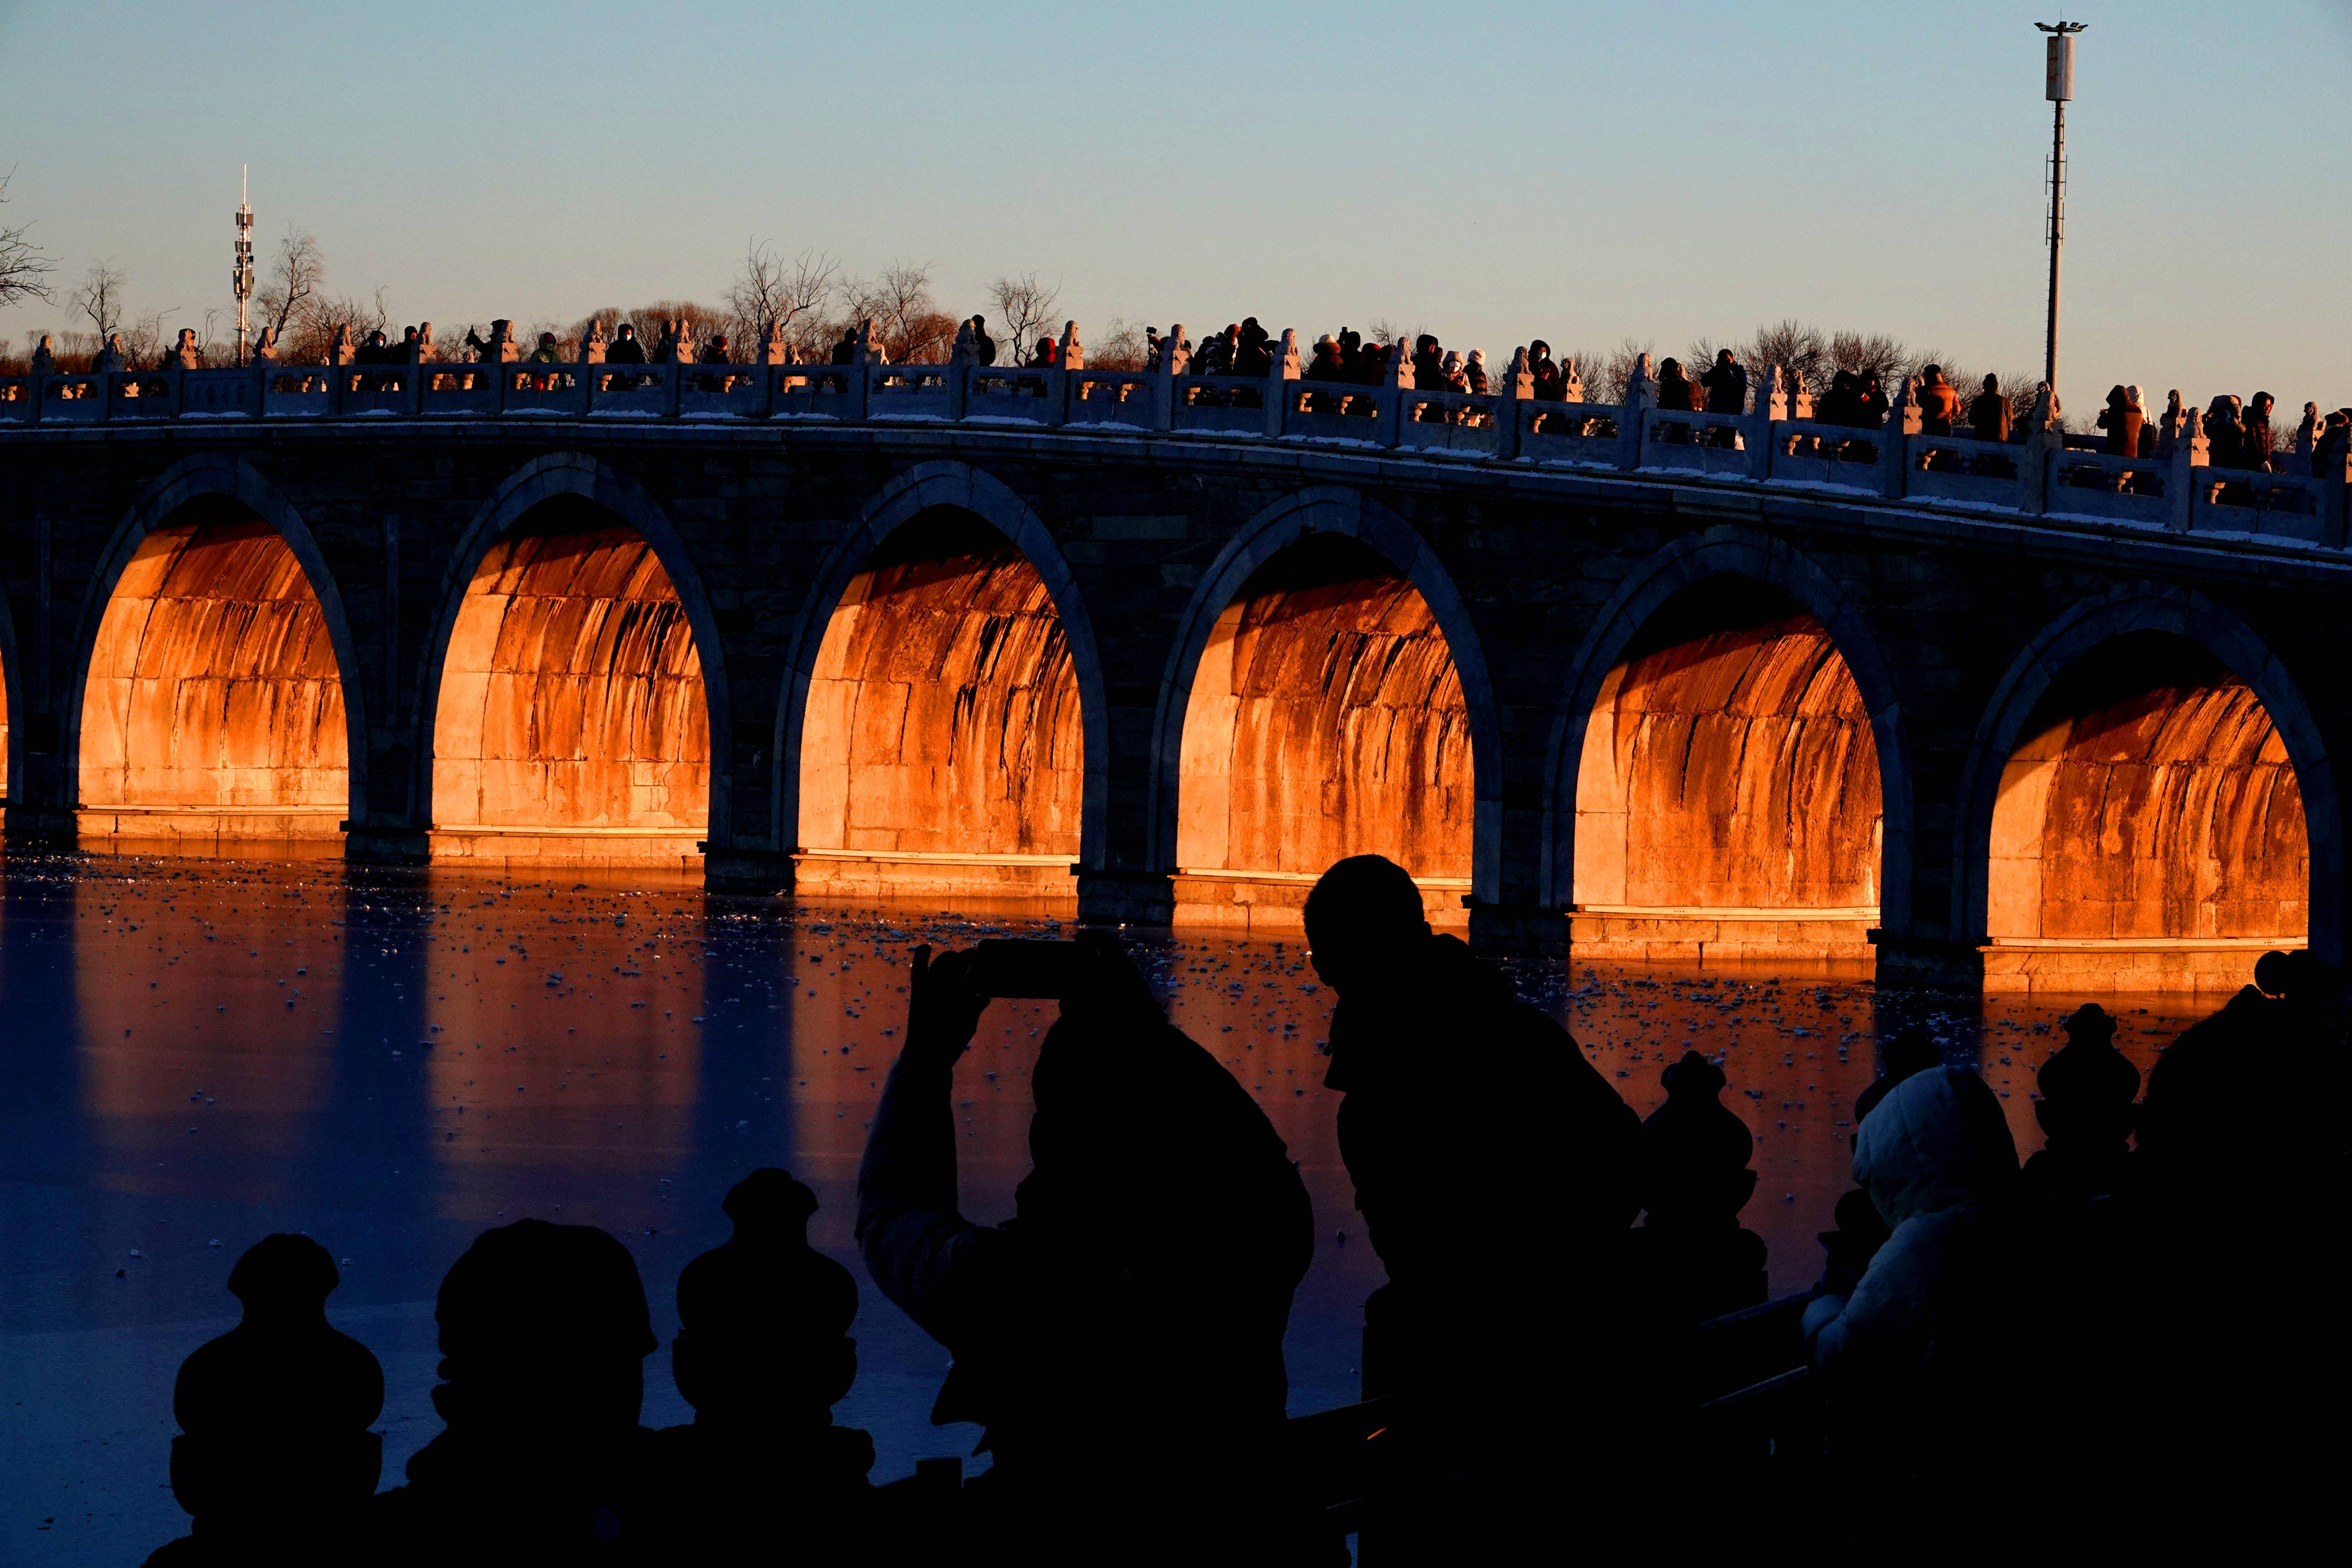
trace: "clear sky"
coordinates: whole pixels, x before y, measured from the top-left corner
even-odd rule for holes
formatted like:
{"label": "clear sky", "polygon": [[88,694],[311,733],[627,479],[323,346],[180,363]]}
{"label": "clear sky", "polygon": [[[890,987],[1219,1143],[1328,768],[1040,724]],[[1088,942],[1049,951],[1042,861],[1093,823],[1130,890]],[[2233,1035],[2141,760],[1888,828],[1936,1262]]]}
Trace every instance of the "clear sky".
{"label": "clear sky", "polygon": [[[1213,328],[1247,313],[1312,334],[1382,316],[1498,355],[1536,335],[1559,346],[1738,338],[1782,315],[1899,335],[1978,368],[2038,369],[2042,329],[2042,174],[2050,130],[2034,19],[2053,19],[2057,0],[1470,5],[1192,0],[1191,4],[573,4],[0,0],[0,169],[16,168],[6,221],[29,222],[68,281],[100,257],[129,272],[133,313],[172,308],[185,324],[225,304],[238,164],[250,163],[262,251],[292,223],[324,245],[332,292],[385,291],[396,321],[560,317],[671,295],[717,300],[750,237],[835,251],[852,269],[929,260],[946,309],[979,310],[989,278],[1032,268],[1061,280],[1083,336],[1115,315]],[[2352,0],[2068,0],[2081,20],[2061,393],[2083,415],[2116,380],[2164,388],[2352,404],[2352,189],[2343,172],[2352,118]],[[0,311],[0,336],[68,325],[61,307]]]}

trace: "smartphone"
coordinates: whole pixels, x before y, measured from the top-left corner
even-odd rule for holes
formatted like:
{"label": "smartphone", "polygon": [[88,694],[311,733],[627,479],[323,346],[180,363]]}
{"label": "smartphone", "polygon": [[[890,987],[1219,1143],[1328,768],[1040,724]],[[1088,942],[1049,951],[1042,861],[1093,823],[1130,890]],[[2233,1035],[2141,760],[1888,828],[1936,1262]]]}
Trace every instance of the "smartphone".
{"label": "smartphone", "polygon": [[973,989],[992,998],[1034,998],[1060,1000],[1075,988],[1080,973],[1081,954],[1075,941],[1042,939],[991,939],[975,944],[970,975]]}

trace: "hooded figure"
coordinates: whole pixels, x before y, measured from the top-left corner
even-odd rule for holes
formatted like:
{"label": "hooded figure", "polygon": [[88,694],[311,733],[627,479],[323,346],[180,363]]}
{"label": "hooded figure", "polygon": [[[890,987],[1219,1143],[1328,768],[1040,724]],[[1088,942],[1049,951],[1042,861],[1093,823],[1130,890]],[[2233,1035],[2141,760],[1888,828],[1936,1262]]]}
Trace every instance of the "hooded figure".
{"label": "hooded figure", "polygon": [[2106,432],[2102,449],[2105,454],[2137,458],[2145,416],[2125,386],[2118,384],[2111,388],[2105,405],[2096,419],[2097,427]]}
{"label": "hooded figure", "polygon": [[1080,977],[1043,1043],[1033,1076],[1032,1170],[1016,1189],[1013,1218],[981,1226],[957,1213],[950,1072],[983,1007],[967,953],[917,958],[905,1046],[882,1093],[859,1174],[858,1238],[876,1285],[955,1357],[932,1419],[981,1422],[995,1462],[985,1494],[1033,1557],[1047,1561],[1110,1559],[1105,1537],[1139,1528],[1119,1508],[1138,1476],[1182,1469],[1193,1485],[1184,1519],[1150,1523],[1166,1547],[1265,1539],[1258,1478],[1270,1477],[1287,1396],[1282,1342],[1293,1293],[1312,1258],[1312,1217],[1302,1179],[1264,1112],[1222,1064],[1169,1023],[1116,940],[1092,931],[1077,941]]}
{"label": "hooded figure", "polygon": [[642,364],[647,363],[643,342],[637,337],[633,324],[625,322],[620,324],[613,340],[606,349],[606,363],[621,363]]}
{"label": "hooded figure", "polygon": [[1464,375],[1468,390],[1474,394],[1484,395],[1489,390],[1486,359],[1483,350],[1473,348],[1464,365]]}
{"label": "hooded figure", "polygon": [[1549,344],[1541,340],[1536,340],[1528,346],[1528,364],[1532,379],[1531,396],[1538,401],[1562,401],[1566,381],[1559,367],[1552,359]]}
{"label": "hooded figure", "polygon": [[2013,1349],[2006,1328],[2020,1320],[2013,1208],[2019,1169],[2014,1144],[1997,1098],[1976,1074],[1940,1065],[1906,1077],[1862,1121],[1853,1173],[1893,1232],[1849,1297],[1819,1297],[1805,1311],[1806,1340],[1843,1418],[1843,1449],[1932,1476],[1948,1455],[1970,1452],[1993,1419],[2011,1415],[2001,1397]]}
{"label": "hooded figure", "polygon": [[1745,368],[1737,363],[1733,351],[1723,348],[1717,352],[1715,363],[1699,379],[1706,391],[1706,412],[1720,414],[1745,413],[1748,378]]}
{"label": "hooded figure", "polygon": [[1341,361],[1338,342],[1327,332],[1315,342],[1312,357],[1304,376],[1306,380],[1336,382],[1346,379],[1345,368]]}

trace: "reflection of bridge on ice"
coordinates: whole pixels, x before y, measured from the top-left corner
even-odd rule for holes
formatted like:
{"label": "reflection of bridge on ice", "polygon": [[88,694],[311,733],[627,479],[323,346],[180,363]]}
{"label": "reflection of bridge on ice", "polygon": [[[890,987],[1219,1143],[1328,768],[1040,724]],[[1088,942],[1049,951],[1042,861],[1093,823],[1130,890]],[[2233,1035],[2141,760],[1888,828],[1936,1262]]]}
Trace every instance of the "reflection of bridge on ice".
{"label": "reflection of bridge on ice", "polygon": [[2352,719],[2335,630],[2352,598],[2345,482],[2213,474],[2193,436],[2156,463],[2066,450],[2053,432],[2015,446],[1816,426],[1772,392],[1752,416],[1660,414],[1640,385],[1625,406],[1153,373],[931,366],[523,366],[494,363],[56,374],[0,383],[0,562],[11,838],[341,841],[354,858],[701,864],[714,886],[1070,895],[1093,918],[1288,920],[1315,870],[1343,852],[1387,852],[1423,879],[1433,910],[1489,941],[1689,956],[1875,955],[1881,972],[2021,985],[2222,984],[2283,942],[2341,956],[2343,830],[2329,738]]}

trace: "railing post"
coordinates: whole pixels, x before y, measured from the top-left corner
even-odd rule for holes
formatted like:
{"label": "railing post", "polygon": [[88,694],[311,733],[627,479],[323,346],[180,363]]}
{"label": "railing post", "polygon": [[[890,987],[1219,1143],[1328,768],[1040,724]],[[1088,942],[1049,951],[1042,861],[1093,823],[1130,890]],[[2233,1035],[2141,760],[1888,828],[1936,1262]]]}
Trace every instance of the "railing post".
{"label": "railing post", "polygon": [[2193,529],[2198,494],[2210,479],[2210,443],[2195,402],[2184,398],[2182,425],[2174,437],[2169,468],[2165,479],[2165,526],[2168,531],[2185,533]]}
{"label": "railing post", "polygon": [[352,362],[353,351],[347,324],[338,324],[328,349],[329,409],[331,416],[339,417],[344,415],[347,385],[350,378],[346,369]]}
{"label": "railing post", "polygon": [[1297,384],[1303,374],[1295,328],[1286,328],[1270,363],[1264,401],[1264,433],[1270,437],[1279,438],[1285,434],[1287,415]]}
{"label": "railing post", "polygon": [[[868,419],[871,402],[871,376],[874,361],[872,344],[872,320],[868,318],[858,321],[852,362],[851,389],[852,404],[850,417],[859,423]],[[673,413],[677,405],[673,397]]]}
{"label": "railing post", "polygon": [[971,373],[976,358],[976,347],[970,318],[959,322],[949,362],[947,392],[948,417],[952,422],[961,422],[968,414]]}
{"label": "railing post", "polygon": [[1401,335],[1394,346],[1393,360],[1388,368],[1387,384],[1380,413],[1381,446],[1392,448],[1402,446],[1406,400],[1404,394],[1415,388],[1415,379],[1409,338]]}
{"label": "railing post", "polygon": [[265,325],[257,336],[250,353],[250,365],[253,381],[255,417],[260,418],[266,416],[270,372],[274,369],[277,335],[274,328]]}
{"label": "railing post", "polygon": [[200,356],[194,328],[182,328],[179,331],[175,345],[167,353],[165,363],[172,387],[173,412],[175,416],[184,409],[184,378],[189,371],[200,368]]}
{"label": "railing post", "polygon": [[97,418],[101,422],[110,421],[114,376],[123,370],[126,361],[121,343],[120,333],[109,333],[103,347],[94,360],[92,368],[98,395]]}
{"label": "railing post", "polygon": [[1076,393],[1072,373],[1084,369],[1084,351],[1074,320],[1067,320],[1058,344],[1053,383],[1049,390],[1049,421],[1056,426],[1067,423],[1070,405]]}
{"label": "railing post", "polygon": [[46,402],[47,380],[57,373],[51,334],[43,333],[31,357],[29,366],[33,380],[33,396],[32,423],[40,422]]}
{"label": "railing post", "polygon": [[1748,447],[1749,478],[1760,483],[1769,479],[1776,447],[1775,424],[1789,418],[1789,400],[1783,381],[1781,367],[1776,363],[1765,366],[1754,388],[1755,405],[1741,434]]}
{"label": "railing post", "polygon": [[2053,476],[2053,457],[2064,448],[2060,418],[2061,412],[2053,388],[2045,382],[2028,417],[2024,447],[2019,462],[2020,487],[2019,510],[2029,515],[2043,515],[2050,508],[2050,487]]}
{"label": "railing post", "polygon": [[503,415],[512,373],[507,367],[517,362],[518,353],[509,319],[493,319],[491,334],[483,363],[490,367],[487,372],[491,388],[490,411],[493,415]]}
{"label": "railing post", "polygon": [[1916,395],[1920,381],[1918,376],[1907,376],[1901,399],[1891,409],[1880,434],[1878,487],[1881,494],[1889,499],[1902,499],[1906,493],[1910,458],[1909,438],[1921,433],[1923,420]]}
{"label": "railing post", "polygon": [[1514,462],[1521,455],[1526,413],[1524,405],[1532,399],[1532,374],[1529,369],[1525,345],[1516,348],[1511,362],[1495,389],[1492,405],[1496,432],[1496,459]]}
{"label": "railing post", "polygon": [[1619,423],[1619,468],[1630,471],[1642,467],[1646,415],[1656,406],[1656,392],[1650,354],[1640,353],[1621,405]]}
{"label": "railing post", "polygon": [[1177,321],[1161,339],[1160,360],[1154,388],[1153,428],[1171,432],[1175,427],[1177,389],[1176,378],[1185,373],[1189,365],[1189,353],[1183,345],[1183,326]]}

